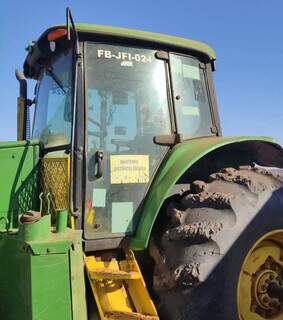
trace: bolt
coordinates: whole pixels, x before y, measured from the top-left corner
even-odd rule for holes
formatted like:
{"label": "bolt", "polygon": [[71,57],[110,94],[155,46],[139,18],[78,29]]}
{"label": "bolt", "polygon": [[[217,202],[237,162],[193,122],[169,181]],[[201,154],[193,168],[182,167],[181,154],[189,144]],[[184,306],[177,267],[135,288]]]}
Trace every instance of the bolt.
{"label": "bolt", "polygon": [[267,296],[264,296],[262,300],[264,303],[267,303],[269,300]]}
{"label": "bolt", "polygon": [[271,274],[269,277],[270,280],[274,280],[274,275]]}
{"label": "bolt", "polygon": [[175,98],[177,99],[175,100],[180,100],[181,98],[180,94],[179,96],[178,94]]}
{"label": "bolt", "polygon": [[264,292],[267,288],[267,286],[266,285],[262,285],[261,288]]}

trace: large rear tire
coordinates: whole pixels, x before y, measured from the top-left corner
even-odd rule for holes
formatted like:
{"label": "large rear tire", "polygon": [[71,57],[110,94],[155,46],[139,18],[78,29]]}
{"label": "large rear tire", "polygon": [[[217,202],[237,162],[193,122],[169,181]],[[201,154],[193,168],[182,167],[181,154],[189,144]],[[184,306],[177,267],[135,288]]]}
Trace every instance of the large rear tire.
{"label": "large rear tire", "polygon": [[[249,315],[241,315],[241,303],[248,303],[243,298],[243,294],[250,294],[252,290],[244,293],[239,285],[243,264],[247,256],[257,241],[265,235],[272,231],[283,228],[283,179],[282,174],[261,169],[248,167],[242,167],[238,169],[228,168],[210,176],[207,182],[197,181],[191,184],[186,191],[179,195],[175,195],[169,199],[161,212],[150,242],[150,253],[154,261],[154,269],[153,288],[158,298],[159,312],[162,320],[205,320],[209,319],[224,320],[249,320],[256,316],[260,319],[268,319],[271,313],[262,312],[252,301]],[[283,310],[279,309],[279,314],[283,320]],[[283,277],[283,263],[280,273]],[[250,286],[254,285],[252,279]],[[275,244],[281,246],[281,243]]]}

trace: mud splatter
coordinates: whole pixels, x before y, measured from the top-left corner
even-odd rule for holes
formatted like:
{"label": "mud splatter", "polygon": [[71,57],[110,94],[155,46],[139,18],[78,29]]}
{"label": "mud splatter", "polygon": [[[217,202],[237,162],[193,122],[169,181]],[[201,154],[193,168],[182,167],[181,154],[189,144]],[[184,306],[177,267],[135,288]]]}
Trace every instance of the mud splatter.
{"label": "mud splatter", "polygon": [[187,264],[181,265],[174,269],[162,274],[156,275],[154,277],[154,287],[156,291],[159,291],[171,289],[177,286],[192,286],[198,283],[199,283],[199,277],[200,273],[199,268],[199,264],[197,263],[193,263],[191,264]]}
{"label": "mud splatter", "polygon": [[194,241],[195,242],[201,242],[206,241],[212,239],[214,235],[215,235],[223,229],[223,227],[222,223],[216,222],[210,222],[206,221],[208,222],[198,222],[190,224],[180,226],[166,231],[167,232],[163,235],[164,240],[173,241],[185,240],[189,239]]}
{"label": "mud splatter", "polygon": [[[268,171],[262,168],[253,168],[249,166],[241,166],[238,170],[231,168],[227,168],[223,169],[218,173],[210,175],[209,180],[211,181],[220,180],[232,183],[236,183],[240,185],[244,186],[254,193],[258,194],[263,192],[267,190],[274,190],[281,187],[282,183],[279,179],[279,175],[273,172]],[[272,180],[269,179],[272,178]]]}
{"label": "mud splatter", "polygon": [[184,197],[181,201],[181,206],[186,208],[188,207],[192,208],[205,207],[217,209],[227,209],[231,208],[231,201],[232,197],[230,194],[214,193],[204,191],[200,193],[196,194],[190,194]]}

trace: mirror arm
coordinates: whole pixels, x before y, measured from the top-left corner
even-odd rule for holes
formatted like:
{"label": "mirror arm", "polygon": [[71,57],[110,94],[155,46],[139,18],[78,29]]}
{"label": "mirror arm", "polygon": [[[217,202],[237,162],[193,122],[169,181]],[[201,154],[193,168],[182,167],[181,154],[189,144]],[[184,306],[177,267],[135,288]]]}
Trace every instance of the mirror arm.
{"label": "mirror arm", "polygon": [[78,35],[75,25],[70,8],[68,6],[66,9],[66,22],[67,34],[67,38],[70,42],[71,38],[71,27],[72,27],[75,38],[75,48],[76,56],[79,57],[80,57],[81,53],[80,52],[79,42]]}

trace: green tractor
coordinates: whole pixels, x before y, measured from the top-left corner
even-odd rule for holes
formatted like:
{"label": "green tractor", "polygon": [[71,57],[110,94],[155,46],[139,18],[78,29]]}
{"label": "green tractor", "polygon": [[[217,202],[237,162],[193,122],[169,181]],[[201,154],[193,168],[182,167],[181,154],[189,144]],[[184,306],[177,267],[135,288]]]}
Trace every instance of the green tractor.
{"label": "green tractor", "polygon": [[[215,53],[208,45],[199,42],[155,33],[87,24],[75,24],[68,8],[66,25],[51,27],[29,46],[22,73],[17,71],[20,88],[18,103],[18,142],[0,142],[0,318],[4,320],[158,320],[242,320],[283,319],[283,150],[272,138],[246,136],[222,137],[212,77],[215,66]],[[37,80],[34,100],[27,99],[26,78]],[[33,103],[35,107],[32,134],[29,129],[29,109]]]}

